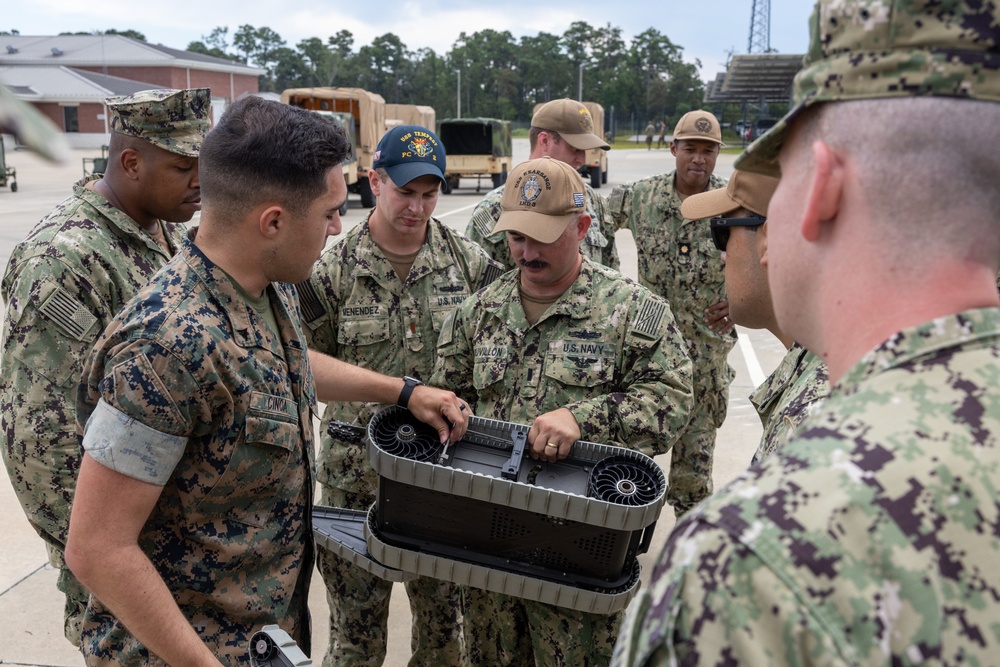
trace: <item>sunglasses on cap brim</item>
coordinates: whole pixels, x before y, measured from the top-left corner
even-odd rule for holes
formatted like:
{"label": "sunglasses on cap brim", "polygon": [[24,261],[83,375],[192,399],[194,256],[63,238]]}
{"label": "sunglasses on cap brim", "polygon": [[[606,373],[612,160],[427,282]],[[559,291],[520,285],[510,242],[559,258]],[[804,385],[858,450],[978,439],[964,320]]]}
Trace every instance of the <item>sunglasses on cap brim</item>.
{"label": "sunglasses on cap brim", "polygon": [[753,216],[749,217],[735,218],[715,217],[710,219],[711,233],[714,244],[719,251],[725,251],[729,238],[730,232],[730,228],[739,226],[746,227],[758,227],[762,225],[766,222],[766,218],[758,216]]}

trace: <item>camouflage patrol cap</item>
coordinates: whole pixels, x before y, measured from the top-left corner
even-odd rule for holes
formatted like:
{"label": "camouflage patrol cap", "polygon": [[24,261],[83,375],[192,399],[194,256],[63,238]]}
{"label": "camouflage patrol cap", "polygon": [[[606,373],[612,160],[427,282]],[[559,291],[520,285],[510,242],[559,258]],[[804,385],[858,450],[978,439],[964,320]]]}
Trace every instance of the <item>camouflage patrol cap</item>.
{"label": "camouflage patrol cap", "polygon": [[576,215],[586,212],[584,183],[579,173],[568,164],[550,157],[543,157],[518,164],[510,174],[501,199],[502,212],[492,232],[510,231],[527,236],[542,243],[552,243],[558,239]]}
{"label": "camouflage patrol cap", "polygon": [[748,147],[735,163],[737,168],[772,175],[780,174],[777,157],[793,120],[806,108],[821,102],[921,96],[946,96],[1000,102],[1000,10],[995,3],[985,3],[974,0],[954,0],[943,3],[937,0],[819,0],[810,19],[810,47],[793,85],[793,108],[773,127]]}
{"label": "camouflage patrol cap", "polygon": [[145,140],[167,151],[190,157],[198,157],[202,141],[209,128],[209,113],[211,105],[210,89],[205,88],[179,90],[167,89],[142,91],[131,95],[110,97],[105,100],[110,112],[111,126],[113,131]]}

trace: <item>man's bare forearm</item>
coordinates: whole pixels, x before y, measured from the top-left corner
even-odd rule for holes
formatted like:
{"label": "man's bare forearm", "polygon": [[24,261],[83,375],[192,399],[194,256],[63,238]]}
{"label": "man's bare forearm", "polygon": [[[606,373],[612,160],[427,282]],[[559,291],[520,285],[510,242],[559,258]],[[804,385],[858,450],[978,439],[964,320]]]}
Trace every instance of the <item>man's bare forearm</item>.
{"label": "man's bare forearm", "polygon": [[138,544],[138,535],[162,492],[160,487],[142,482],[108,469],[85,454],[82,463],[71,518],[65,559],[72,571],[86,588],[111,611],[140,642],[168,664],[175,666],[219,667],[220,663],[183,615],[162,578]]}
{"label": "man's bare forearm", "polygon": [[403,379],[385,375],[347,363],[325,354],[310,350],[309,357],[315,379],[318,399],[323,402],[337,401],[395,403],[403,387]]}
{"label": "man's bare forearm", "polygon": [[[323,353],[310,350],[309,356],[316,384],[317,397],[321,401],[375,402],[389,404],[395,404],[404,386],[402,378],[391,377],[341,361]],[[437,430],[442,443],[459,439],[465,432],[471,409],[451,391],[423,386],[418,386],[411,395],[408,406],[414,415]]]}

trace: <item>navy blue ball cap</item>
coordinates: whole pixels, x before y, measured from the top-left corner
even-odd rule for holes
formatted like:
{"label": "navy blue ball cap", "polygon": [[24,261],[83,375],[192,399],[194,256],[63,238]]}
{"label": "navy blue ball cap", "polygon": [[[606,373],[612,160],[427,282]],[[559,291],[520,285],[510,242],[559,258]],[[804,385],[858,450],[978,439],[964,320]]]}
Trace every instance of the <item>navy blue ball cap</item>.
{"label": "navy blue ball cap", "polygon": [[383,168],[395,185],[402,187],[415,179],[425,175],[433,175],[445,183],[446,155],[445,148],[435,133],[427,128],[416,125],[395,126],[381,138],[374,154],[373,169]]}

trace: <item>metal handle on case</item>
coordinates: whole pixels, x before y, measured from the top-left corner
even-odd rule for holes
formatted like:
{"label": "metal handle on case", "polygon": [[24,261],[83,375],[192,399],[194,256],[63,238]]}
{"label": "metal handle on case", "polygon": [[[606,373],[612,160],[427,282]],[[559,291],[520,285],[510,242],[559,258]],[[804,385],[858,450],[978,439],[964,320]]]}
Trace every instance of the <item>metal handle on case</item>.
{"label": "metal handle on case", "polygon": [[513,445],[513,450],[510,458],[503,465],[501,471],[501,476],[505,479],[513,481],[517,480],[521,464],[524,457],[524,451],[527,444],[527,431],[522,429],[514,429],[511,433],[511,438]]}

